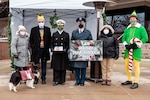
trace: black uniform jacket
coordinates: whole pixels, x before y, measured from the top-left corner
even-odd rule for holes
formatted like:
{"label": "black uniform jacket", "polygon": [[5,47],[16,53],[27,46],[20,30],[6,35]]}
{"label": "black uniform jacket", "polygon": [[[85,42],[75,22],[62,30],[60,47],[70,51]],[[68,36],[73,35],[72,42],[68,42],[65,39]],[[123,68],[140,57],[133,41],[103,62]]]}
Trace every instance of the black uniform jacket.
{"label": "black uniform jacket", "polygon": [[[56,70],[65,70],[68,66],[68,56],[69,42],[69,35],[68,33],[64,31],[60,34],[59,34],[58,30],[57,32],[53,33],[51,41],[51,49],[53,53],[52,56],[51,67]],[[57,45],[58,47],[62,46],[63,47],[63,51],[54,51],[54,49]]]}

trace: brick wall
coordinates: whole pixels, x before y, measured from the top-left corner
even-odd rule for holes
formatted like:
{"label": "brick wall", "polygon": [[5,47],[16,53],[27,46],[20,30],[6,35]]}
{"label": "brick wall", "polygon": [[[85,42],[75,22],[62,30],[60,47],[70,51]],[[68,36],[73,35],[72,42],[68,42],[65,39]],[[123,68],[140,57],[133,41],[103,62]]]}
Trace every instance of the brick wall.
{"label": "brick wall", "polygon": [[7,17],[5,18],[0,18],[0,60],[7,59],[11,58],[9,57],[8,48],[8,42],[7,41],[9,40],[5,39],[7,36],[7,26],[8,18]]}
{"label": "brick wall", "polygon": [[0,38],[0,60],[7,59],[11,58],[9,57],[8,48],[8,44],[7,40],[1,40]]}

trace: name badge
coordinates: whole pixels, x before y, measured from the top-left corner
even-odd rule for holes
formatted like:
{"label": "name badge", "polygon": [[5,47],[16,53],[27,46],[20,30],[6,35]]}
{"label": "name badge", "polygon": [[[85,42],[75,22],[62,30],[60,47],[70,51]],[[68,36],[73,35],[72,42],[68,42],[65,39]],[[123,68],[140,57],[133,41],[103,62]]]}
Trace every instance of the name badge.
{"label": "name badge", "polygon": [[63,51],[63,46],[55,46],[54,49],[54,51]]}

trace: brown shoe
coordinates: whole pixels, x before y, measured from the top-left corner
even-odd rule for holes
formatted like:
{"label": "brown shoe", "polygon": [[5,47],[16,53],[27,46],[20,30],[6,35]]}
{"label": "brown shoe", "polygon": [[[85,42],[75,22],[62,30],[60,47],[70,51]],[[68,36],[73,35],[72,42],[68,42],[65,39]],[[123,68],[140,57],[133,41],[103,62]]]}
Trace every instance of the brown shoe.
{"label": "brown shoe", "polygon": [[107,81],[105,80],[103,80],[102,83],[102,85],[107,85]]}
{"label": "brown shoe", "polygon": [[126,81],[122,83],[120,84],[122,85],[131,85],[132,83],[132,81]]}
{"label": "brown shoe", "polygon": [[111,86],[111,80],[107,80],[107,86]]}

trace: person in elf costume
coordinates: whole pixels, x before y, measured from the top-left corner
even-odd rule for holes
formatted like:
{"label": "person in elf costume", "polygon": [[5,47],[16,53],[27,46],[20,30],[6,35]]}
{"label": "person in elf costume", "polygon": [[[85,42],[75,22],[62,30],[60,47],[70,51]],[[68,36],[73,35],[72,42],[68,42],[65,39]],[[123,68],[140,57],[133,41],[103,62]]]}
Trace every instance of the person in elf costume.
{"label": "person in elf costume", "polygon": [[[140,73],[140,63],[142,56],[142,44],[148,41],[148,36],[145,28],[141,24],[137,22],[138,20],[138,19],[137,15],[135,11],[133,11],[133,12],[130,16],[129,18],[130,22],[130,24],[125,30],[123,34],[122,40],[123,44],[124,45],[126,49],[125,50],[124,58],[125,60],[125,64],[126,72],[128,80],[120,84],[123,85],[131,85],[130,89],[134,89],[138,88],[138,84]],[[135,78],[133,83],[132,81],[132,69],[134,65],[135,73]]]}

